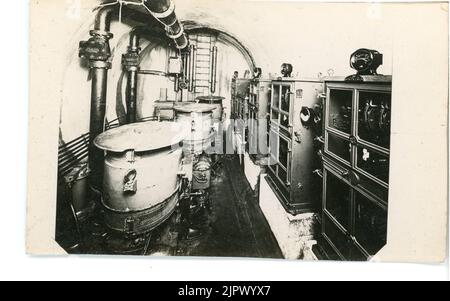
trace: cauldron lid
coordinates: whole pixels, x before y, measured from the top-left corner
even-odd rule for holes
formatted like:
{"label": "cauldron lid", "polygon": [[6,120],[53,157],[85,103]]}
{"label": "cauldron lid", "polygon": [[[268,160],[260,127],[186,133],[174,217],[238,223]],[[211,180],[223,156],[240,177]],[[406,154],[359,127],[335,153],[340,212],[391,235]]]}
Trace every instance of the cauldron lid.
{"label": "cauldron lid", "polygon": [[174,122],[164,122],[150,121],[148,122],[142,122],[125,125],[107,131],[97,136],[94,141],[94,145],[99,148],[107,151],[116,152],[123,152],[129,150],[133,150],[137,152],[149,151],[166,147],[173,145],[176,145],[183,139],[182,132],[180,125]]}
{"label": "cauldron lid", "polygon": [[208,104],[188,103],[190,104],[180,105],[175,105],[173,110],[185,113],[192,113],[190,112],[202,113],[211,112],[216,109],[216,106]]}

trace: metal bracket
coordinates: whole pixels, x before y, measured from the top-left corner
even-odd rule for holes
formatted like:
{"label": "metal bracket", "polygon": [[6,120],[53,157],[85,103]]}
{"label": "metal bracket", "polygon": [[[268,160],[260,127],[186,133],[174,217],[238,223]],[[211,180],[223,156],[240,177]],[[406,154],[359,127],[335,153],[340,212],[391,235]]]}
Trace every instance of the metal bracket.
{"label": "metal bracket", "polygon": [[129,52],[122,55],[122,64],[127,71],[139,71],[140,59],[140,57],[138,53],[136,52]]}

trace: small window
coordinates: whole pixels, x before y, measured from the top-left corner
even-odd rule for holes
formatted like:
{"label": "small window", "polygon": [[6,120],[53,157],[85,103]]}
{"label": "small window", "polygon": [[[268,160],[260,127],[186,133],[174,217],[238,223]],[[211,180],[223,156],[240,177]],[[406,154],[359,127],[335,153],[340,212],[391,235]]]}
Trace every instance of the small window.
{"label": "small window", "polygon": [[329,133],[327,135],[327,152],[331,153],[348,163],[350,163],[351,153],[351,145],[349,141],[336,135]]}
{"label": "small window", "polygon": [[352,108],[353,96],[353,90],[345,90],[331,89],[329,93],[330,93],[329,102],[329,113],[328,126],[335,129],[347,134],[351,133]]}
{"label": "small window", "polygon": [[357,168],[361,169],[365,172],[382,181],[385,183],[389,183],[389,157],[371,149],[371,148],[361,146],[357,146]]}
{"label": "small window", "polygon": [[390,93],[378,92],[359,92],[358,128],[358,134],[359,138],[368,142],[384,148],[389,149],[390,145],[391,98]]}
{"label": "small window", "polygon": [[350,222],[351,188],[345,183],[340,180],[330,172],[326,172],[326,193],[325,208],[345,229],[350,229]]}
{"label": "small window", "polygon": [[355,236],[357,240],[368,253],[372,255],[376,254],[386,243],[387,227],[387,211],[375,203],[356,192],[355,205]]}

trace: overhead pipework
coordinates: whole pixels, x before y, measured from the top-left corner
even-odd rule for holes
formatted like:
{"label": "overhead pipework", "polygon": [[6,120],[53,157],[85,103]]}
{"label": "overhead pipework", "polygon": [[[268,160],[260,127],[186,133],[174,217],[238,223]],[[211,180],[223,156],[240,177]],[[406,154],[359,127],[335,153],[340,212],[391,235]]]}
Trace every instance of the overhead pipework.
{"label": "overhead pipework", "polygon": [[183,26],[177,17],[175,11],[175,6],[173,1],[169,0],[146,0],[142,2],[149,12],[160,22],[165,26],[167,36],[173,40],[177,49],[185,50],[189,44],[188,38],[184,30]]}

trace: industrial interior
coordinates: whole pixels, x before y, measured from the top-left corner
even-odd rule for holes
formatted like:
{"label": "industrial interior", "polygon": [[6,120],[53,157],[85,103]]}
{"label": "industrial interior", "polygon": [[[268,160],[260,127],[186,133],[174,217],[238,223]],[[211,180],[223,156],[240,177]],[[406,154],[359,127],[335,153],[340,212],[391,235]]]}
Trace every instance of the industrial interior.
{"label": "industrial interior", "polygon": [[[272,39],[269,33],[286,29],[266,29],[259,23],[250,25],[255,15],[281,20],[296,15],[286,4],[280,4],[279,10],[246,10],[252,3],[219,12],[210,5],[189,6],[188,1],[157,0],[135,1],[100,1],[85,24],[74,34],[63,85],[58,160],[58,189],[55,239],[69,254],[102,254],[164,256],[208,256],[300,259],[309,260],[369,260],[386,244],[387,232],[392,75],[383,74],[383,52],[390,51],[389,44],[380,49],[370,47],[370,32],[364,45],[355,33],[355,42],[343,41],[351,49],[338,50],[338,39],[326,41],[329,30],[317,25],[317,38],[321,44],[302,40],[302,29],[296,29]],[[284,47],[279,42],[286,39],[298,40],[294,50]],[[227,16],[241,20],[241,24],[226,21]],[[333,48],[326,57],[319,49]],[[373,34],[374,45],[383,37]],[[333,60],[346,69],[333,68]],[[343,20],[343,28],[355,20]]]}

